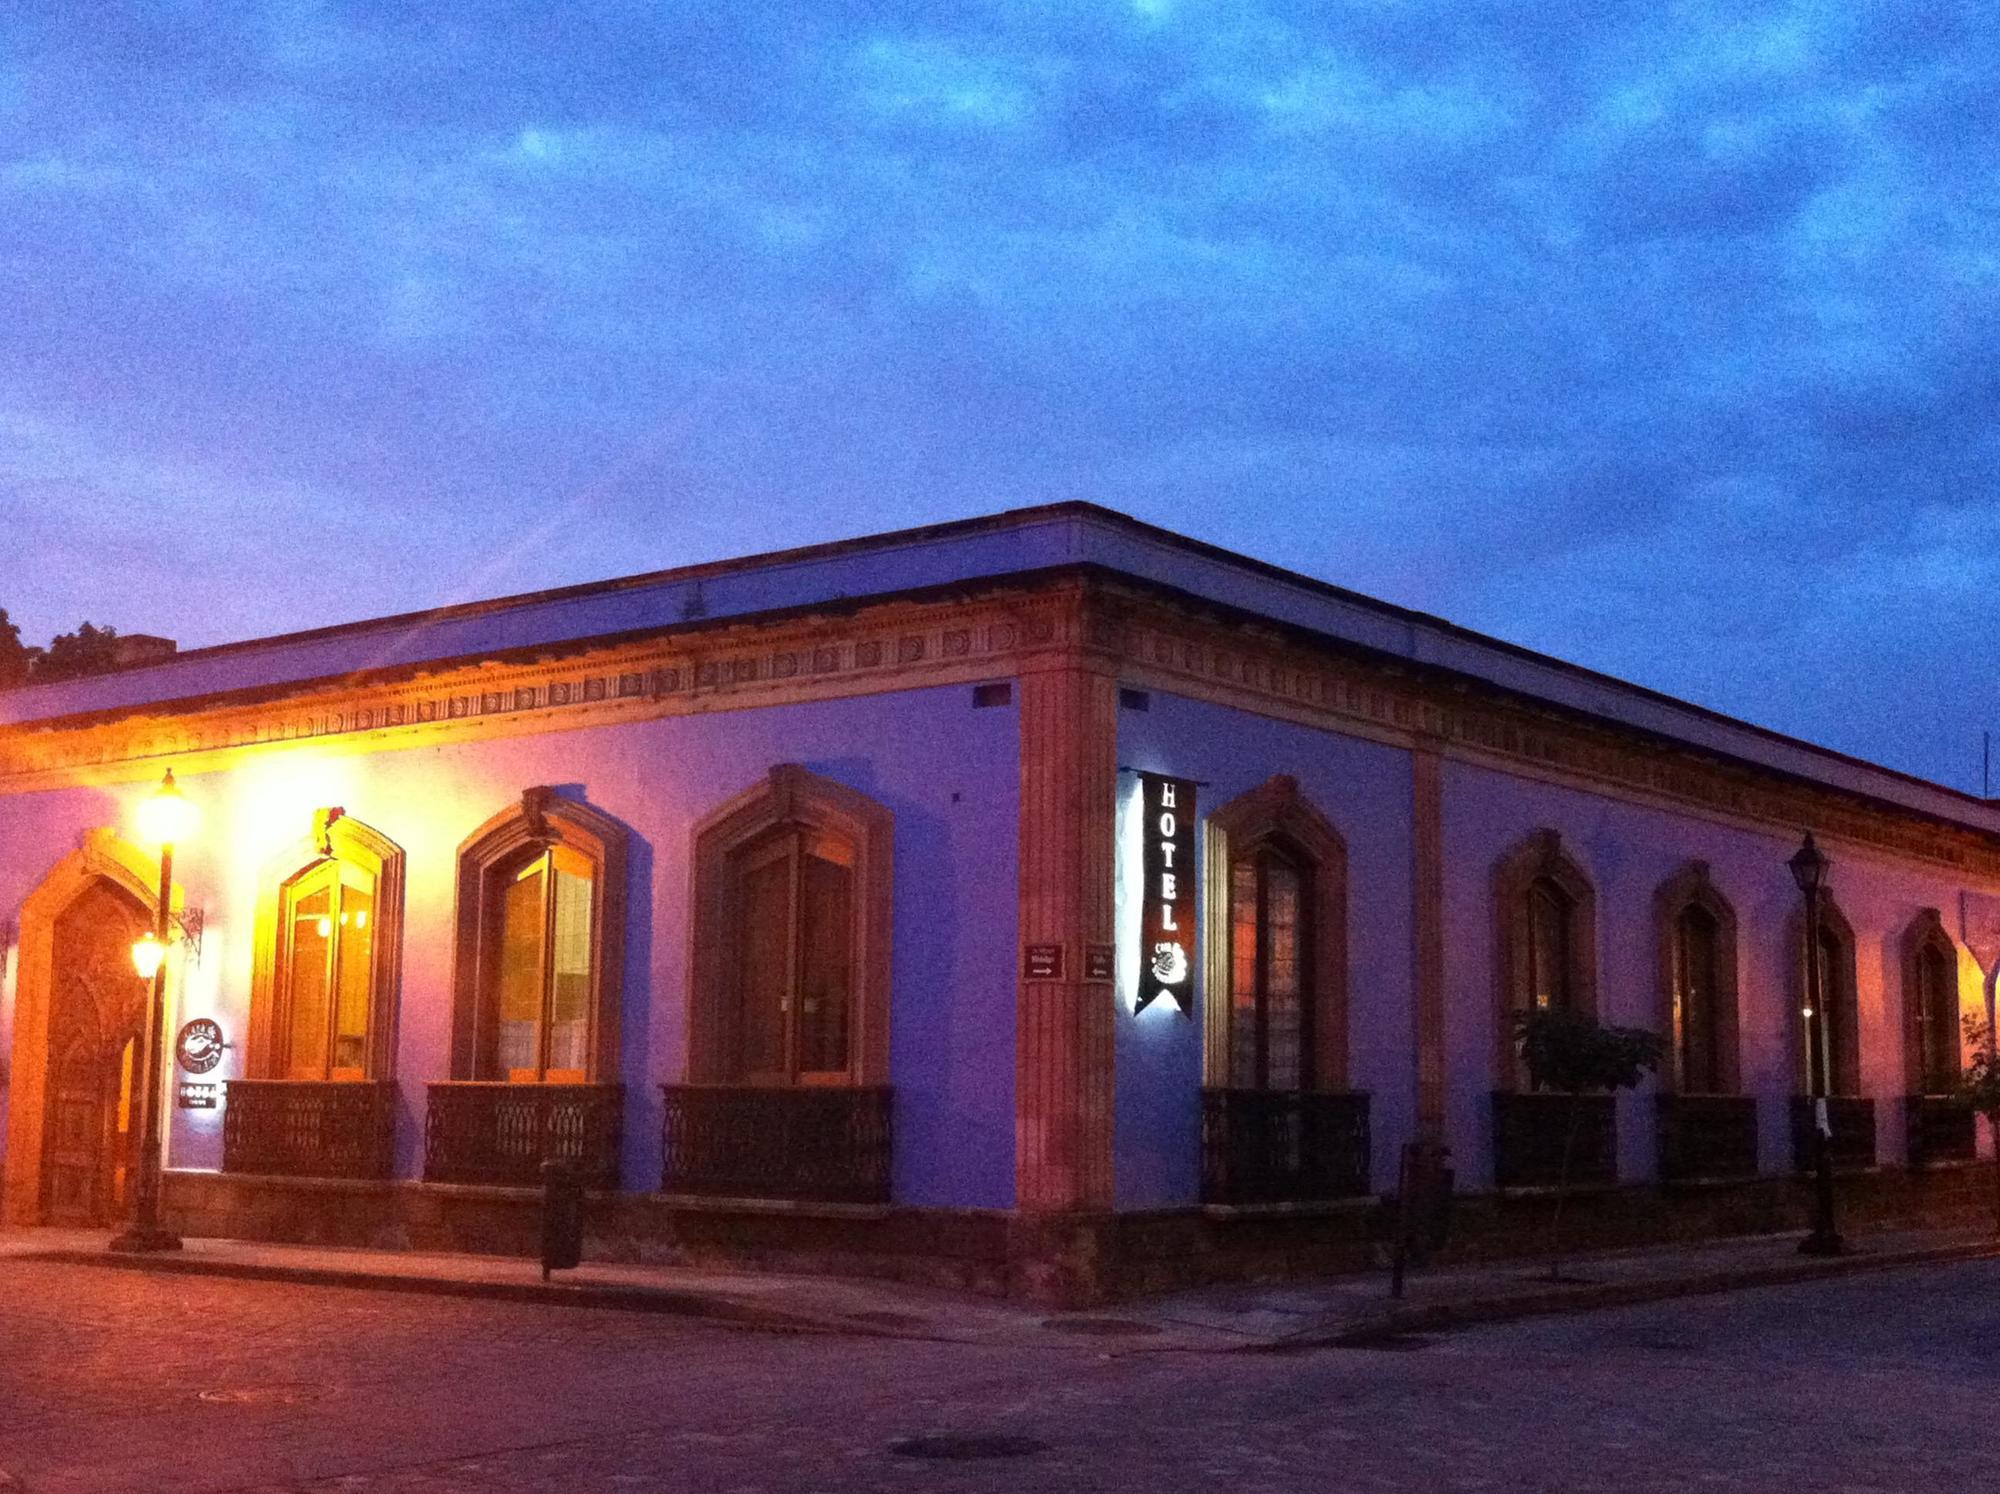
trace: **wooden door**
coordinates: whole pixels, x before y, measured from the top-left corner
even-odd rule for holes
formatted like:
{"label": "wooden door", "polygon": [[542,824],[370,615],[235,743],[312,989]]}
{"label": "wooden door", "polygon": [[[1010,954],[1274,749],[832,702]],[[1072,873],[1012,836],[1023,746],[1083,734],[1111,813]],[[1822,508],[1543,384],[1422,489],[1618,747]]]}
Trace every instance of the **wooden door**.
{"label": "wooden door", "polygon": [[99,1226],[123,1217],[129,1206],[136,1159],[133,1071],[139,1042],[134,1034],[108,1056],[83,1043],[75,1044],[56,1069],[51,1105],[48,1166],[48,1218],[50,1223]]}
{"label": "wooden door", "polygon": [[45,1216],[50,1223],[103,1226],[127,1214],[136,1171],[139,1122],[137,1070],[148,988],[132,971],[130,947],[148,923],[144,909],[123,892],[102,881],[83,891],[56,921],[45,1164]]}

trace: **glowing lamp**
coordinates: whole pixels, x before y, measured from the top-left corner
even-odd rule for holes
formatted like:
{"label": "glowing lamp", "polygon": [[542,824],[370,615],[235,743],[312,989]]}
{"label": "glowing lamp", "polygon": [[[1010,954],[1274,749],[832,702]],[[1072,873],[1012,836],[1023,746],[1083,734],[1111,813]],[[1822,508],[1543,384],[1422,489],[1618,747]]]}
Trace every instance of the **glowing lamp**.
{"label": "glowing lamp", "polygon": [[165,947],[153,931],[149,930],[132,945],[132,956],[134,968],[141,979],[151,981],[156,975],[164,959]]}
{"label": "glowing lamp", "polygon": [[169,768],[160,786],[139,808],[140,833],[149,842],[156,845],[184,844],[194,831],[197,815],[193,804],[179,789]]}

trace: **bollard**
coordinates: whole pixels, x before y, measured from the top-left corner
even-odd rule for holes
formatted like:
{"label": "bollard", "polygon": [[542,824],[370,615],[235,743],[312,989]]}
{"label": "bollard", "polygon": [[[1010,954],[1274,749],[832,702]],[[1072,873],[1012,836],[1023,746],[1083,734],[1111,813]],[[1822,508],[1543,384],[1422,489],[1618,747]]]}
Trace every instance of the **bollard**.
{"label": "bollard", "polygon": [[580,1172],[573,1163],[551,1158],[542,1162],[543,1200],[541,1259],[543,1280],[547,1282],[553,1269],[574,1269],[580,1264],[584,1219],[584,1188]]}
{"label": "bollard", "polygon": [[1422,1264],[1432,1253],[1443,1249],[1448,1239],[1454,1199],[1455,1174],[1446,1164],[1450,1151],[1437,1143],[1418,1141],[1403,1146],[1397,1202],[1391,1285],[1391,1297],[1402,1298],[1406,1267],[1411,1261]]}

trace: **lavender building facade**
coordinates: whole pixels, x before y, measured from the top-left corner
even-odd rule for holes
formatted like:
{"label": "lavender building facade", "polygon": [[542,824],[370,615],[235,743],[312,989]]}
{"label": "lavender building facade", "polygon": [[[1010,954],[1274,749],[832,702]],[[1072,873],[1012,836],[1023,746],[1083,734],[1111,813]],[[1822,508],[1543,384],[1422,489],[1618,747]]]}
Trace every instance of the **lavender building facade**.
{"label": "lavender building facade", "polygon": [[[104,1223],[130,1199],[145,991],[124,951],[156,914],[158,856],[132,826],[168,768],[203,820],[176,858],[168,1032],[208,1018],[226,1043],[212,1069],[167,1062],[167,1209],[189,1231],[497,1250],[530,1248],[545,1156],[586,1172],[593,1253],[874,1270],[1074,1301],[1174,1281],[1360,1264],[1371,1255],[1404,1143],[1427,1137],[1451,1149],[1464,1239],[1501,1248],[1542,1206],[1552,1125],[1508,1043],[1510,1013],[1552,1003],[1663,1032],[1673,1053],[1655,1082],[1593,1110],[1579,1165],[1601,1188],[1585,1212],[1607,1239],[1787,1225],[1801,1214],[1796,1152],[1814,1028],[1801,1012],[1806,949],[1824,962],[1831,1107],[1850,1208],[1915,1217],[1961,1206],[1974,1126],[1938,1099],[1960,1060],[1959,1018],[1988,1012],[2000,933],[2000,809],[1079,504],[207,650],[123,673],[0,694],[0,1038],[7,1220]],[[1152,783],[1194,804],[1167,917],[1186,960],[1162,963]],[[1786,860],[1809,829],[1834,860],[1830,896],[1810,940]]]}

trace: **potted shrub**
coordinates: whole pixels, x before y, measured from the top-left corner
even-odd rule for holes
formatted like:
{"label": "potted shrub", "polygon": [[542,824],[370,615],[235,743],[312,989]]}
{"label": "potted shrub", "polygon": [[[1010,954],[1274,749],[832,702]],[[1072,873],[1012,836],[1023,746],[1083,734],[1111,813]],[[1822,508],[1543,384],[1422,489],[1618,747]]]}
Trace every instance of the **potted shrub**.
{"label": "potted shrub", "polygon": [[1532,1087],[1570,1096],[1561,1165],[1549,1234],[1549,1280],[1562,1281],[1560,1223],[1569,1185],[1570,1164],[1585,1094],[1635,1088],[1644,1076],[1658,1068],[1665,1049],[1659,1034],[1643,1029],[1600,1025],[1593,1017],[1553,1008],[1541,1008],[1515,1014],[1515,1035]]}

